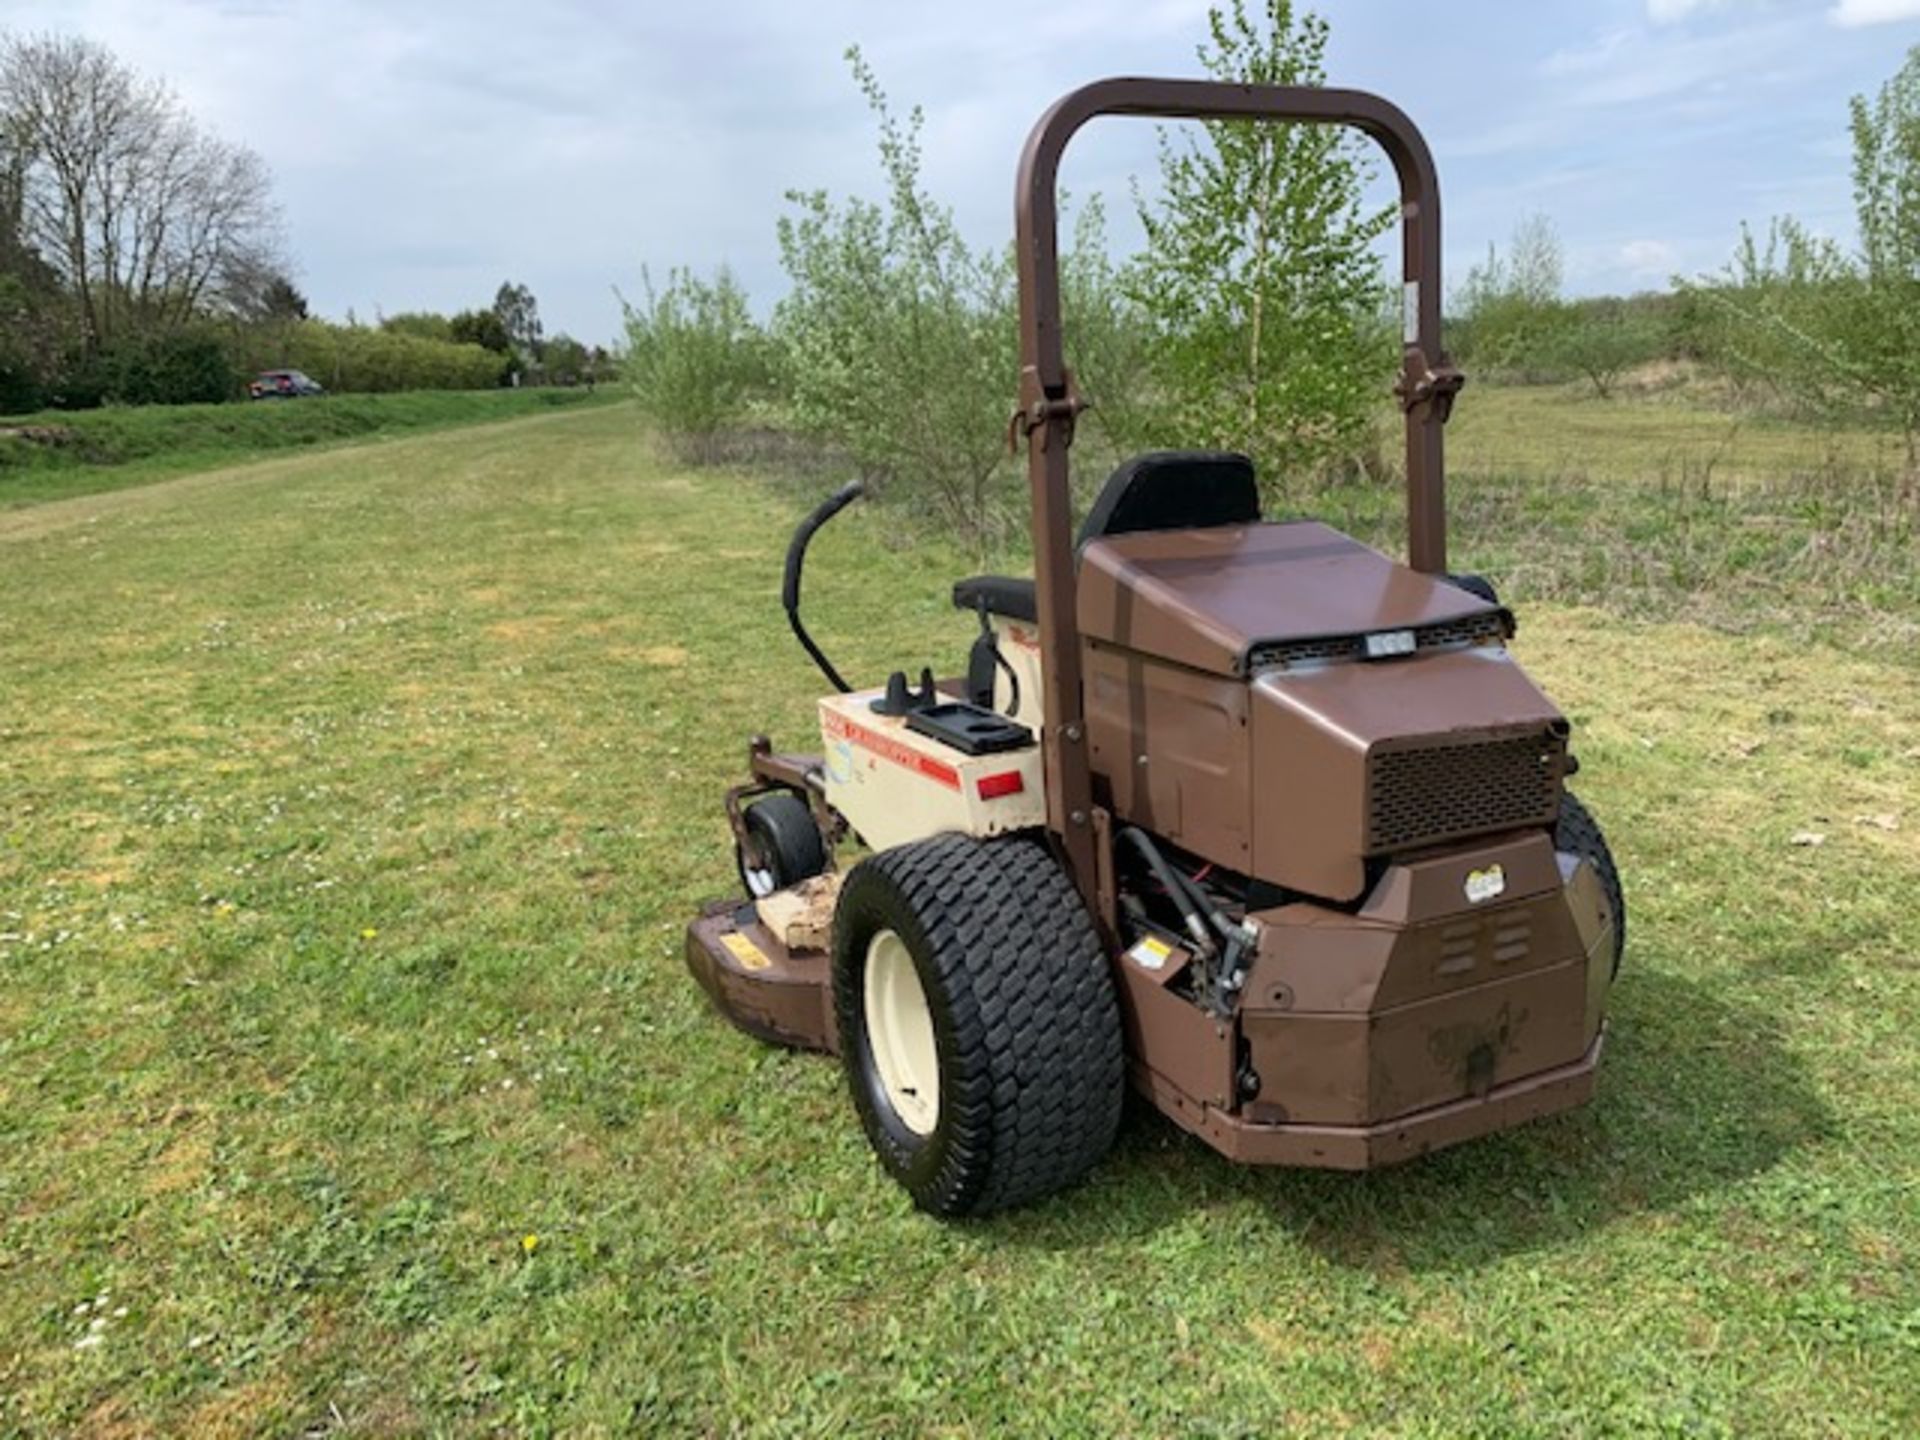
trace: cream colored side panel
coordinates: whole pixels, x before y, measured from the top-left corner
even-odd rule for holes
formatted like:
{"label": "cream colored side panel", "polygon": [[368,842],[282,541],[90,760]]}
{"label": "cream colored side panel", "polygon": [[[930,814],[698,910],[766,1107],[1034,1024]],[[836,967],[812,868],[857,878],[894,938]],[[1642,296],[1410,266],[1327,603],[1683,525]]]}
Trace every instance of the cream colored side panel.
{"label": "cream colored side panel", "polygon": [[[908,729],[904,719],[873,714],[870,703],[884,692],[877,689],[821,699],[820,712],[827,799],[870,847],[879,850],[951,830],[983,837],[1038,827],[1045,822],[1045,803],[1041,754],[1037,745],[1018,751],[973,757]],[[1011,774],[1018,777],[1017,789],[982,799],[980,784]]]}

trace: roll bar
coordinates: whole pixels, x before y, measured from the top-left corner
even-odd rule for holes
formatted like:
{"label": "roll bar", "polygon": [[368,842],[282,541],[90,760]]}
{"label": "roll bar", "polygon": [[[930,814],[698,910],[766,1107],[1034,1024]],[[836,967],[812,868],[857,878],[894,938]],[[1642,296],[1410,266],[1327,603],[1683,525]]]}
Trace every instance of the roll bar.
{"label": "roll bar", "polygon": [[1084,718],[1072,549],[1068,449],[1082,401],[1065,362],[1061,334],[1056,192],[1059,161],[1068,141],[1088,120],[1105,115],[1337,124],[1358,128],[1380,144],[1396,170],[1401,194],[1404,299],[1402,372],[1395,386],[1405,415],[1408,555],[1414,569],[1444,574],[1446,561],[1442,428],[1462,379],[1442,350],[1440,216],[1437,175],[1425,140],[1403,111],[1380,97],[1360,91],[1147,78],[1113,78],[1088,84],[1060,98],[1035,124],[1020,159],[1016,197],[1021,359],[1020,404],[1013,426],[1027,441],[1035,555],[1037,614],[1044,668],[1046,719],[1043,736],[1049,827],[1059,838],[1079,889],[1099,916],[1090,772]]}

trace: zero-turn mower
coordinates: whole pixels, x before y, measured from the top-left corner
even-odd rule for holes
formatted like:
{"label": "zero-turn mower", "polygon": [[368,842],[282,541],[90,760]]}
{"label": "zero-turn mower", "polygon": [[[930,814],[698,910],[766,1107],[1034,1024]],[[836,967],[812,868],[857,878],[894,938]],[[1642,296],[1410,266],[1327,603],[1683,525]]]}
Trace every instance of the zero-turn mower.
{"label": "zero-turn mower", "polygon": [[[783,600],[795,634],[835,688],[819,705],[821,754],[785,754],[754,737],[747,780],[725,797],[745,896],[710,905],[689,927],[687,963],[725,1015],[768,1041],[839,1053],[859,1116],[883,1167],[928,1211],[950,1216],[1014,1206],[1079,1180],[1111,1145],[1129,1084],[1177,1124],[1237,1161],[1361,1170],[1394,1162],[1582,1104],[1593,1090],[1625,922],[1619,877],[1597,824],[1570,792],[1569,724],[1509,653],[1515,621],[1486,581],[1447,573],[1441,432],[1462,379],[1441,348],[1438,182],[1426,143],[1399,108],[1364,92],[1115,78],[1067,94],[1034,127],[1020,163],[1016,206],[1022,374],[1014,426],[1028,453],[1036,577],[962,579],[952,598],[981,622],[963,678],[849,686],[814,642],[798,614],[804,553],[812,534],[861,493],[850,484],[802,522],[787,556]],[[1090,118],[1111,114],[1353,125],[1383,146],[1399,178],[1404,249],[1404,348],[1397,393],[1405,418],[1409,559],[1403,565],[1315,520],[1264,520],[1252,463],[1237,453],[1145,453],[1115,471],[1074,533],[1068,460],[1081,399],[1062,357],[1055,186],[1063,145]],[[858,840],[872,852],[842,874],[835,850]]]}

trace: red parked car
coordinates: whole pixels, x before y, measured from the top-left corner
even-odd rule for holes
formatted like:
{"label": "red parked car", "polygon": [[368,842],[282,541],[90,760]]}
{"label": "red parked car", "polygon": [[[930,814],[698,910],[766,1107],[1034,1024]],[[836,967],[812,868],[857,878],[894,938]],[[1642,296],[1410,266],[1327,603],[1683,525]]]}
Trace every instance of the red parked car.
{"label": "red parked car", "polygon": [[289,369],[262,371],[248,386],[249,397],[255,400],[310,397],[325,395],[324,388],[301,371]]}

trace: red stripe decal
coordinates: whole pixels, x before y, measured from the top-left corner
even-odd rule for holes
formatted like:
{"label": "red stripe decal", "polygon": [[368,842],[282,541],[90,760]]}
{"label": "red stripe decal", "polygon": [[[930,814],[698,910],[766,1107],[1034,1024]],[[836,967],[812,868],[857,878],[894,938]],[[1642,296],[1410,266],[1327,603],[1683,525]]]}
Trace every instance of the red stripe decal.
{"label": "red stripe decal", "polygon": [[957,792],[961,788],[959,774],[955,768],[920,752],[896,740],[829,711],[825,717],[825,728],[830,733],[896,764],[934,780]]}

